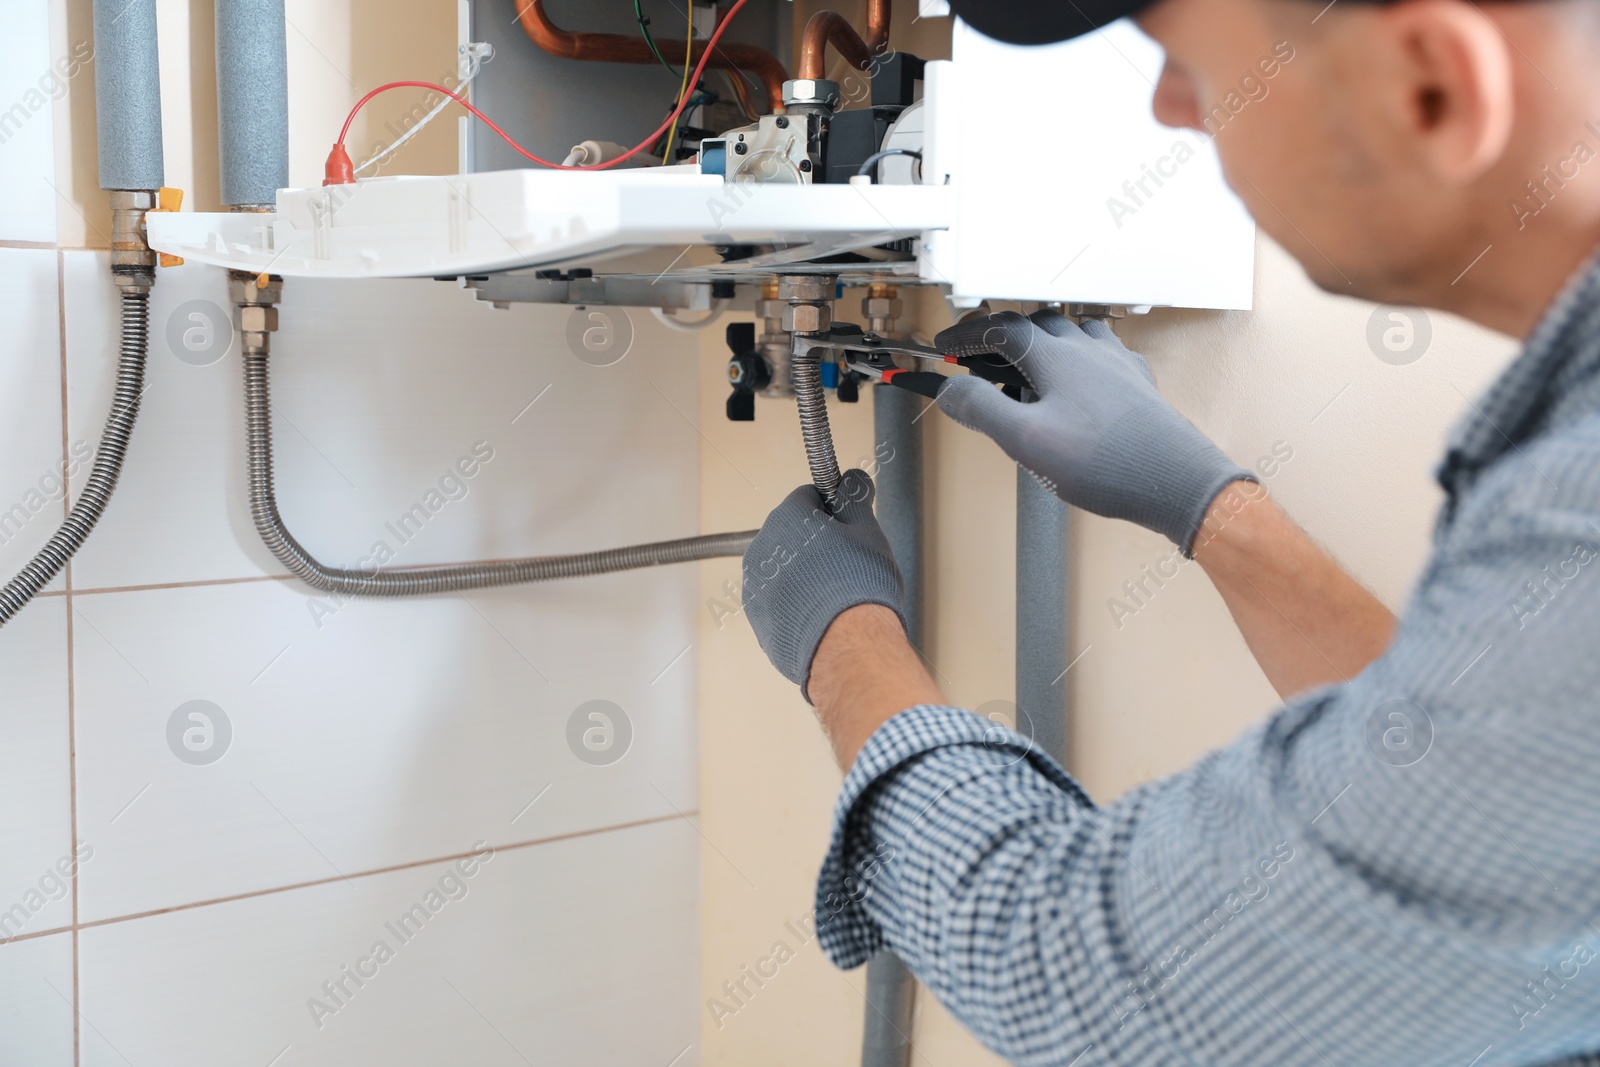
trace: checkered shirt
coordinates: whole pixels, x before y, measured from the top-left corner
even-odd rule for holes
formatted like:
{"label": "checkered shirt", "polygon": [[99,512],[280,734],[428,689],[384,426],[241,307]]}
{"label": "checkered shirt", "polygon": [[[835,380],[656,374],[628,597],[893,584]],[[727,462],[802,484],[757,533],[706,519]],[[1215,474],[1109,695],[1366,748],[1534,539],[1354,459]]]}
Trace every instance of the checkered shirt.
{"label": "checkered shirt", "polygon": [[891,948],[966,1027],[998,1054],[1020,1065],[1255,1065],[1269,1067],[1487,1067],[1600,1064],[1600,408],[1600,265],[1591,265],[1568,286],[1517,359],[1456,427],[1438,477],[1447,494],[1428,560],[1388,650],[1354,679],[1297,696],[1240,739],[1188,769],[1098,808],[1061,767],[1022,736],[954,707],[918,706],[897,714],[873,735],[845,779],[817,891],[821,946],[841,968]]}

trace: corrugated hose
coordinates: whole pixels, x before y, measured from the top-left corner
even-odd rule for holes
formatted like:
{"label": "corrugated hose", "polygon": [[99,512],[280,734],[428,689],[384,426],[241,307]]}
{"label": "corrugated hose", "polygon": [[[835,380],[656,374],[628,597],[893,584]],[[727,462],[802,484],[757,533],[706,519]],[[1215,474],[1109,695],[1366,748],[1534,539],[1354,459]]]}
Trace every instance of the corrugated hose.
{"label": "corrugated hose", "polygon": [[105,511],[119,479],[130,438],[137,419],[147,363],[149,320],[149,293],[147,289],[123,289],[121,296],[122,335],[114,399],[87,482],[60,528],[41,549],[0,592],[0,627],[10,621],[30,600],[62,570],[87,539]]}
{"label": "corrugated hose", "polygon": [[498,562],[367,570],[329,568],[312,557],[285,527],[276,503],[273,469],[267,349],[247,346],[244,351],[244,374],[248,440],[250,505],[256,529],[271,552],[293,575],[317,589],[352,596],[392,597],[431,594],[604,574],[653,566],[743,555],[757,531],[725,533],[566,555],[525,558]]}

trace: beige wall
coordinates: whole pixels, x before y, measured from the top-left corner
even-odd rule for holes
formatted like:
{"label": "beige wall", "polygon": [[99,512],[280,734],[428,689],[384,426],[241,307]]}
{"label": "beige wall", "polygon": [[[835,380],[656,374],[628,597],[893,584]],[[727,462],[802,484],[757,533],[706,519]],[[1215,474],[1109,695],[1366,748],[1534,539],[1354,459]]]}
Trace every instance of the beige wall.
{"label": "beige wall", "polygon": [[[1435,313],[1431,347],[1417,363],[1395,367],[1376,358],[1366,339],[1371,305],[1316,292],[1276,244],[1260,241],[1254,313],[1159,312],[1117,324],[1121,337],[1149,357],[1165,393],[1239,462],[1252,464],[1282,441],[1294,455],[1267,483],[1280,501],[1317,539],[1389,604],[1399,607],[1421,563],[1439,494],[1430,477],[1447,428],[1513,351],[1512,342]],[[784,924],[807,916],[839,779],[807,705],[766,663],[746,624],[717,606],[739,575],[731,560],[706,567],[702,624],[702,831],[714,847],[703,852],[703,1000],[782,942],[799,952],[732,1017],[701,1016],[706,1065],[851,1063],[859,1056],[864,970],[838,973]],[[1273,709],[1274,697],[1205,577],[1189,566],[1118,627],[1106,601],[1172,549],[1160,537],[1075,512],[1072,525],[1073,633],[1071,768],[1102,803],[1153,777],[1177,771]],[[950,700],[969,706],[1012,697],[1014,470],[997,448],[933,412],[925,419],[930,513],[930,656]],[[708,337],[702,365],[703,515],[706,530],[752,526],[807,473],[791,404],[764,402],[754,425],[726,423],[719,373],[727,352]],[[997,1063],[922,993],[914,1062],[925,1067]],[[870,455],[871,402],[831,408],[842,461]],[[942,303],[925,292],[915,324],[926,334],[949,322]],[[896,44],[926,54],[942,23],[923,19],[909,45],[899,18]],[[839,314],[858,318],[857,294],[848,294]]]}

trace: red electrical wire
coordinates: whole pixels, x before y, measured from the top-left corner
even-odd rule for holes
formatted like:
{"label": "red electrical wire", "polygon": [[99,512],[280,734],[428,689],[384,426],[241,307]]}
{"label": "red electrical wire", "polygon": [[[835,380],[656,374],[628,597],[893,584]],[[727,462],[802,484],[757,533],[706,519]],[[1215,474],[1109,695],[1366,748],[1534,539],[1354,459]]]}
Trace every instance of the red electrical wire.
{"label": "red electrical wire", "polygon": [[[422,81],[396,81],[379,86],[362,97],[350,111],[326,163],[324,185],[354,184],[354,168],[344,144],[357,113],[373,98],[384,92],[400,87],[419,87],[442,93],[457,102],[492,130],[520,155],[535,163],[548,168],[562,170],[601,170],[616,166],[650,147],[675,123],[686,108],[692,94],[686,93],[659,128],[640,144],[611,160],[597,164],[578,166],[567,166],[540,158],[520,145],[498,125],[458,94],[438,84]],[[717,45],[733,18],[750,0],[738,0],[720,20],[709,40],[688,84],[697,85]]]}

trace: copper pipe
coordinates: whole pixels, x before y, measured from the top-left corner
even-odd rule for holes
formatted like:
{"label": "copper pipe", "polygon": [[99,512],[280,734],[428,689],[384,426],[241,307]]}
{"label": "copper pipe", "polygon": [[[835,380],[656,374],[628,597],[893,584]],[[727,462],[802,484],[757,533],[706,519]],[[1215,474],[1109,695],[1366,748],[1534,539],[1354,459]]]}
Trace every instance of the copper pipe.
{"label": "copper pipe", "polygon": [[[643,64],[658,62],[643,39],[620,34],[573,32],[558,27],[549,19],[541,0],[528,0],[519,10],[518,19],[530,39],[542,50],[557,57],[575,60]],[[719,44],[709,65],[721,69],[749,71],[758,77],[767,91],[771,108],[775,111],[783,110],[783,83],[789,78],[786,69],[772,54],[754,45],[724,42]],[[682,56],[687,48],[684,40],[657,39],[657,45],[667,56]],[[704,53],[704,42],[695,41],[691,64],[696,63]]]}
{"label": "copper pipe", "polygon": [[798,79],[822,79],[826,72],[826,49],[830,43],[853,67],[862,70],[870,70],[873,57],[885,51],[888,45],[891,8],[891,0],[868,0],[865,40],[844,17],[832,11],[820,11],[809,20],[804,32]]}

